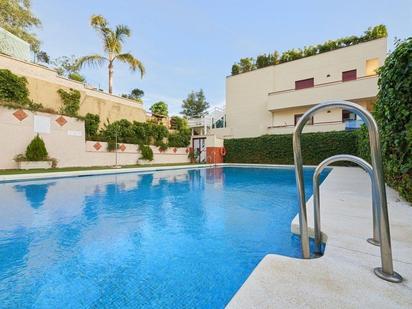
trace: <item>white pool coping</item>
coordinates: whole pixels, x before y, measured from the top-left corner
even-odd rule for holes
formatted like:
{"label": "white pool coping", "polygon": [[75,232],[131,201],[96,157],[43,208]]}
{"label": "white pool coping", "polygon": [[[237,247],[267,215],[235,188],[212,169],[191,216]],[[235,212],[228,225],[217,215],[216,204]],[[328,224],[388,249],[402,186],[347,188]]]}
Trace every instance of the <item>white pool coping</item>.
{"label": "white pool coping", "polygon": [[165,170],[184,169],[192,169],[212,167],[215,165],[211,164],[189,164],[187,165],[181,165],[159,166],[150,166],[131,168],[113,168],[90,170],[71,171],[55,172],[44,172],[36,173],[20,174],[0,175],[0,182],[2,182],[32,180],[46,179],[61,178],[81,176],[90,176],[103,175],[118,174],[140,172],[152,172]]}
{"label": "white pool coping", "polygon": [[[273,254],[265,256],[230,302],[226,308],[368,308],[412,308],[412,207],[400,198],[394,190],[387,188],[389,215],[391,229],[394,269],[404,277],[404,281],[399,284],[390,283],[377,278],[372,271],[374,267],[380,266],[380,249],[367,243],[366,238],[372,236],[372,219],[370,182],[366,173],[359,168],[347,167],[334,167],[321,186],[321,218],[322,230],[328,237],[325,254],[322,258],[308,260],[291,258]],[[307,202],[310,230],[313,234],[313,203],[312,198]],[[296,233],[299,229],[298,216],[296,216],[291,224],[292,231]]]}
{"label": "white pool coping", "polygon": [[[219,166],[229,166],[248,167],[271,168],[293,168],[293,165],[263,164],[254,164],[232,163],[221,163],[217,164],[195,164],[179,165],[157,166],[149,166],[129,168],[116,168],[81,170],[77,171],[47,172],[20,174],[0,175],[0,182],[21,181],[46,179],[61,178],[83,176],[91,176],[102,175],[119,174],[140,172],[138,173],[147,172],[147,173],[165,170],[188,169],[209,168]],[[307,167],[316,167],[314,166],[308,165]]]}

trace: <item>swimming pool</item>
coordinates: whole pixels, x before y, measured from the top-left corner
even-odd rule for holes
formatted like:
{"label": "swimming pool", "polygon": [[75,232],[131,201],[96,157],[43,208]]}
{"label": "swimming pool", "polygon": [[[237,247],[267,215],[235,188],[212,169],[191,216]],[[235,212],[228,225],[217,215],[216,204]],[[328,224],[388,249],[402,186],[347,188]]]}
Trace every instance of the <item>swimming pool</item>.
{"label": "swimming pool", "polygon": [[[41,180],[0,184],[0,303],[2,308],[223,308],[264,256],[270,252],[300,258],[300,239],[290,233],[290,224],[298,209],[294,170],[287,168],[219,167],[198,169],[181,169],[142,174],[137,173]],[[310,185],[313,169],[306,169],[304,175],[307,186],[307,198],[313,193]]]}

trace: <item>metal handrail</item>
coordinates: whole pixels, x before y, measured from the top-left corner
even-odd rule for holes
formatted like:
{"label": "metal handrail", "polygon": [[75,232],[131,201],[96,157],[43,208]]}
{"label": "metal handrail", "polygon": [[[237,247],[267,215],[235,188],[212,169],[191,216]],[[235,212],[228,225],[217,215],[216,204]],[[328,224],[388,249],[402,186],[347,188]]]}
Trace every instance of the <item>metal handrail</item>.
{"label": "metal handrail", "polygon": [[300,139],[303,128],[308,120],[317,112],[333,108],[341,108],[357,114],[364,122],[368,129],[371,153],[371,164],[373,168],[374,179],[376,180],[376,196],[379,207],[379,222],[381,262],[382,266],[374,269],[375,274],[381,278],[393,282],[402,282],[402,277],[393,270],[392,252],[391,247],[390,231],[385,187],[380,142],[377,123],[369,112],[359,105],[351,102],[340,100],[335,101],[330,101],[318,104],[307,111],[299,120],[293,134],[293,144],[295,168],[297,187],[299,199],[299,209],[300,211],[299,218],[302,252],[304,258],[310,258],[309,241],[305,195],[303,173],[303,164]]}
{"label": "metal handrail", "polygon": [[315,170],[313,177],[313,188],[314,222],[315,244],[315,254],[321,254],[321,246],[322,238],[321,240],[320,207],[320,194],[319,190],[320,182],[320,175],[325,168],[331,164],[336,162],[343,161],[348,161],[356,164],[363,168],[367,172],[370,177],[372,186],[373,224],[373,237],[366,240],[373,245],[380,246],[379,237],[379,227],[378,223],[379,217],[379,206],[377,203],[376,181],[374,177],[372,166],[364,160],[358,157],[351,155],[343,154],[329,157],[320,163]]}

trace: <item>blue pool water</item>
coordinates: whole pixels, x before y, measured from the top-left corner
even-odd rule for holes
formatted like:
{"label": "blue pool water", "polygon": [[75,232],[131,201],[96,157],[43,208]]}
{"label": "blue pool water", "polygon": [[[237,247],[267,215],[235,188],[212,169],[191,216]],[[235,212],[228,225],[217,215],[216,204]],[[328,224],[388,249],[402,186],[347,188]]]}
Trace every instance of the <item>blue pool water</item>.
{"label": "blue pool water", "polygon": [[[223,308],[264,256],[273,253],[300,258],[300,239],[290,233],[290,223],[298,210],[294,171],[289,169],[225,167],[206,169],[160,171],[150,174],[121,174],[104,176],[80,177],[0,184],[0,308]],[[311,183],[312,170],[304,170],[308,197],[312,194]]]}

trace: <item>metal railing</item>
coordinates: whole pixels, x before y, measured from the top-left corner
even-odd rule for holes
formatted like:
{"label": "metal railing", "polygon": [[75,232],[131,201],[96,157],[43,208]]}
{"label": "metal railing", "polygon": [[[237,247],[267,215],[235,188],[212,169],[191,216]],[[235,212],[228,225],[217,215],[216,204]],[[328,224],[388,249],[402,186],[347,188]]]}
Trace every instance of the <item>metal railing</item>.
{"label": "metal railing", "polygon": [[297,186],[299,201],[299,224],[301,240],[302,252],[304,258],[310,258],[309,240],[307,218],[306,203],[303,174],[303,164],[300,139],[303,128],[308,120],[317,112],[333,108],[341,108],[354,113],[361,117],[368,129],[371,154],[371,163],[373,172],[374,186],[376,191],[375,198],[376,204],[379,205],[378,210],[379,233],[381,260],[381,266],[374,269],[375,274],[382,279],[393,282],[402,282],[402,277],[393,270],[392,252],[391,245],[389,221],[388,215],[386,193],[384,179],[380,142],[377,123],[369,112],[358,104],[346,101],[328,101],[317,105],[308,110],[300,119],[295,128],[293,135],[293,144],[295,168]]}
{"label": "metal railing", "polygon": [[376,189],[376,180],[374,177],[372,166],[364,160],[358,157],[351,155],[342,154],[333,156],[326,159],[319,164],[315,170],[313,177],[313,192],[314,214],[314,222],[315,244],[315,254],[321,254],[321,246],[322,238],[321,240],[320,206],[320,193],[319,189],[320,183],[320,175],[326,167],[333,163],[341,161],[348,161],[356,164],[363,168],[367,172],[370,177],[372,186],[372,197],[373,219],[373,237],[366,240],[373,245],[380,246],[379,235],[379,227],[378,223],[379,217],[379,206],[377,203],[378,199]]}

